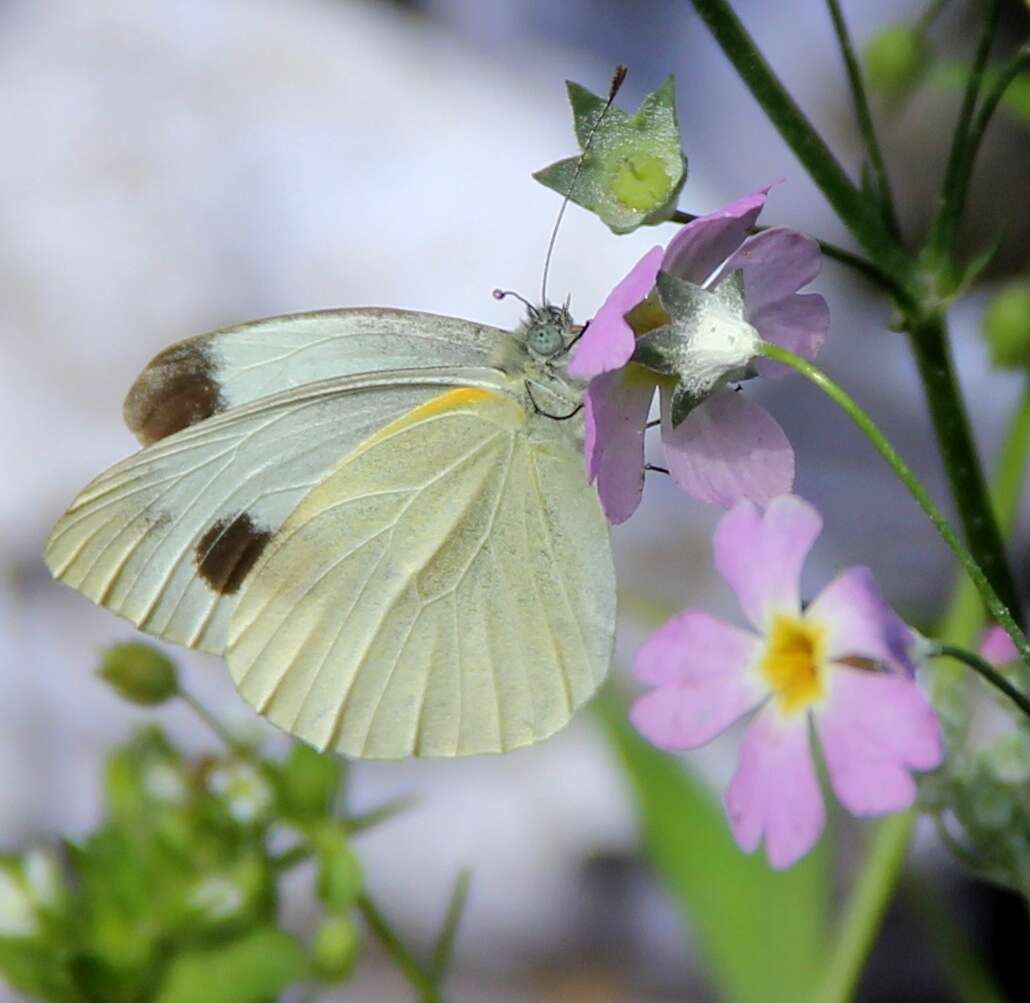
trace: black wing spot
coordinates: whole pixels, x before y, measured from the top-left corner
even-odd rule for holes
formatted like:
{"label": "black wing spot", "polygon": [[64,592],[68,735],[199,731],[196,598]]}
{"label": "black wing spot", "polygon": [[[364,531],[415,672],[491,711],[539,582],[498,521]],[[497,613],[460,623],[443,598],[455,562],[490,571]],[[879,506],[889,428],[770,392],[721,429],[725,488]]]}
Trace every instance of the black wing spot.
{"label": "black wing spot", "polygon": [[233,517],[226,517],[213,524],[205,533],[195,548],[195,557],[199,574],[213,590],[222,595],[235,593],[260,556],[272,535],[271,531],[256,527],[248,512],[242,512]]}
{"label": "black wing spot", "polygon": [[124,404],[124,417],[130,429],[144,445],[149,445],[226,409],[220,386],[215,378],[214,365],[204,342],[193,341],[170,347],[154,358],[130,389]]}

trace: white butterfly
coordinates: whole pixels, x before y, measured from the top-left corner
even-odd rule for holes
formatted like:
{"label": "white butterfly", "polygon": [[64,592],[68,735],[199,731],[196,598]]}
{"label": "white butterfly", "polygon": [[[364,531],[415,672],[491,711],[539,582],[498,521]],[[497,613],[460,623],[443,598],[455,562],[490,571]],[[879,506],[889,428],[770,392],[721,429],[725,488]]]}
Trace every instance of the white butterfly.
{"label": "white butterfly", "polygon": [[565,309],[545,306],[514,334],[462,320],[387,309],[340,310],[272,318],[191,338],[162,352],[144,370],[125,399],[124,417],[145,448],[95,479],[61,518],[47,543],[46,560],[55,576],[157,637],[224,656],[240,693],[258,712],[316,747],[359,757],[450,756],[506,751],[550,737],[594,693],[609,667],[614,633],[615,587],[607,524],[582,468],[582,387],[563,373],[573,331]]}

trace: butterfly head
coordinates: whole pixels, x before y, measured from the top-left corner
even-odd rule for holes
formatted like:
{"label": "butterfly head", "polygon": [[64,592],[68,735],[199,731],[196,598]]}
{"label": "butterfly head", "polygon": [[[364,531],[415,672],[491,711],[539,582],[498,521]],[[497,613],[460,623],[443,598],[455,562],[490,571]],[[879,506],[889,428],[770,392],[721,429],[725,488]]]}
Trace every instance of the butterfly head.
{"label": "butterfly head", "polygon": [[530,354],[542,361],[551,359],[563,353],[569,346],[576,335],[576,330],[567,306],[560,307],[548,304],[541,307],[531,307],[523,329],[525,343]]}
{"label": "butterfly head", "polygon": [[496,289],[493,294],[498,300],[512,295],[525,304],[527,311],[526,319],[517,331],[517,336],[524,343],[529,354],[538,362],[547,362],[560,356],[572,345],[581,330],[573,321],[566,302],[562,307],[546,303],[542,306],[535,306],[519,294],[506,290]]}

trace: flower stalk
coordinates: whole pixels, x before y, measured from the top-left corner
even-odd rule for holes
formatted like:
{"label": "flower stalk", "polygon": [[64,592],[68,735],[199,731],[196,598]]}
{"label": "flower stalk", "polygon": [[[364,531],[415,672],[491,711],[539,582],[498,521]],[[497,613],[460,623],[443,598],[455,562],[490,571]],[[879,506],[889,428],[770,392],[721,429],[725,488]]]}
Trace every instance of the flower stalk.
{"label": "flower stalk", "polygon": [[[1015,619],[1009,607],[999,596],[981,566],[962,542],[919,479],[872,420],[852,397],[815,365],[783,348],[764,341],[760,347],[762,354],[791,367],[817,386],[842,408],[877,449],[912,495],[962,565],[991,615],[1009,634],[1026,665],[1030,667],[1030,644]],[[986,506],[981,512],[990,512]]]}

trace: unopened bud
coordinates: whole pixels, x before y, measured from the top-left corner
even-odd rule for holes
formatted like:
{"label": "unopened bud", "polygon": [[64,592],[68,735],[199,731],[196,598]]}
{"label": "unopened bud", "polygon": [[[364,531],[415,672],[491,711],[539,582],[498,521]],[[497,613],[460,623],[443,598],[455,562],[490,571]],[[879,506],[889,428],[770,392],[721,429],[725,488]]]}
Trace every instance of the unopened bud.
{"label": "unopened bud", "polygon": [[928,64],[928,50],[922,34],[916,27],[905,24],[892,24],[883,28],[871,38],[865,49],[865,63],[867,75],[871,85],[889,97],[896,98],[902,95],[917,82]]}
{"label": "unopened bud", "polygon": [[126,700],[141,705],[158,705],[177,695],[179,688],[176,668],[172,661],[156,648],[141,642],[129,642],[110,647],[104,653],[98,674]]}
{"label": "unopened bud", "polygon": [[312,966],[316,974],[323,980],[329,982],[341,982],[349,976],[357,959],[360,943],[358,931],[353,921],[348,916],[332,916],[325,921],[316,933],[312,949]]}
{"label": "unopened bud", "polygon": [[983,334],[989,345],[992,363],[998,368],[1011,369],[1030,369],[1030,281],[1022,280],[1010,284],[994,297],[983,318]]}

